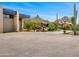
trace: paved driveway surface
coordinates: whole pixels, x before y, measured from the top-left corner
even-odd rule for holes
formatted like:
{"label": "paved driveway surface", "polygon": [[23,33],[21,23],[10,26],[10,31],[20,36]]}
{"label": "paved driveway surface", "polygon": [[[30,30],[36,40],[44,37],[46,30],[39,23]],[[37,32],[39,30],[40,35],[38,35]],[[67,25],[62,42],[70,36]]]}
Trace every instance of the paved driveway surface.
{"label": "paved driveway surface", "polygon": [[20,57],[18,56],[23,57],[23,56],[27,57],[32,57],[30,56],[35,57],[56,57],[60,56],[58,57],[70,56],[68,57],[72,56],[74,57],[79,56],[79,36],[65,35],[62,34],[62,32],[17,32],[13,33],[8,33],[0,34],[0,56],[5,56],[9,57],[7,56],[13,57],[11,56],[16,57]]}

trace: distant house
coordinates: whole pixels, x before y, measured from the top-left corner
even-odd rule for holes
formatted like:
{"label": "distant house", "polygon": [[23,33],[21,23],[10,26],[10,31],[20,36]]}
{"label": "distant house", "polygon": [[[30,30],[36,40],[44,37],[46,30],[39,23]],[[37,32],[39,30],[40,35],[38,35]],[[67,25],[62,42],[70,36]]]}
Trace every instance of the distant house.
{"label": "distant house", "polygon": [[24,20],[26,20],[30,18],[30,16],[29,15],[21,14],[17,11],[6,9],[1,6],[0,7],[0,32],[9,32],[18,31],[22,31],[23,29],[24,24]]}

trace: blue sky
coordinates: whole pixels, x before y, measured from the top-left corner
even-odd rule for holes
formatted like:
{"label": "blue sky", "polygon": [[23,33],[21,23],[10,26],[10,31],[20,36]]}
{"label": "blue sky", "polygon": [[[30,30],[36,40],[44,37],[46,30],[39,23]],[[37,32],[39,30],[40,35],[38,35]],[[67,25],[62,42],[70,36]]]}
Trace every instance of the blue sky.
{"label": "blue sky", "polygon": [[[73,16],[73,4],[75,3],[71,2],[0,2],[0,5],[3,5],[4,8],[15,10],[18,9],[20,13],[26,14],[32,16],[30,17],[35,17],[37,14],[42,18],[46,20],[53,21],[56,19],[56,13],[60,14],[59,15],[59,18],[62,18],[64,16],[68,16],[69,17]],[[77,7],[78,12],[79,10],[79,3],[76,3]],[[79,17],[79,12],[78,15]],[[78,19],[79,19],[79,18],[78,17]]]}

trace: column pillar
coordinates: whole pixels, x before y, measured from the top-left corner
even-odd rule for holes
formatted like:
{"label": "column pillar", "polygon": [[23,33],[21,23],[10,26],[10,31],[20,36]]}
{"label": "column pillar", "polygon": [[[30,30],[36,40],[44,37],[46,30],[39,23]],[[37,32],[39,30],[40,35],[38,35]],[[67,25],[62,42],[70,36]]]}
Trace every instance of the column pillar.
{"label": "column pillar", "polygon": [[3,6],[0,6],[0,33],[4,32],[3,31]]}
{"label": "column pillar", "polygon": [[24,29],[24,19],[22,19],[22,32]]}
{"label": "column pillar", "polygon": [[14,18],[15,30],[15,31],[19,32],[19,13],[20,12],[16,11],[16,14]]}

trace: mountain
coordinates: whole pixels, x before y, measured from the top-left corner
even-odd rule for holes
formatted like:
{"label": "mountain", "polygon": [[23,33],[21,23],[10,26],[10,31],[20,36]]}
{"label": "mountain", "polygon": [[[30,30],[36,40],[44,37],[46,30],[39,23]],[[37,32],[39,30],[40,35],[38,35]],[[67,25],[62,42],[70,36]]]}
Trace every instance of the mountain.
{"label": "mountain", "polygon": [[62,20],[70,23],[70,19],[66,16],[65,15],[62,19]]}
{"label": "mountain", "polygon": [[39,15],[35,15],[37,16],[32,19],[36,20],[40,20],[43,24],[46,24],[50,21],[42,19]]}
{"label": "mountain", "polygon": [[[70,17],[65,16],[63,17],[59,19],[58,19],[58,23],[61,24],[65,23],[63,22],[70,23],[71,23],[70,19],[68,18]],[[57,21],[57,20],[55,21],[56,23]]]}

